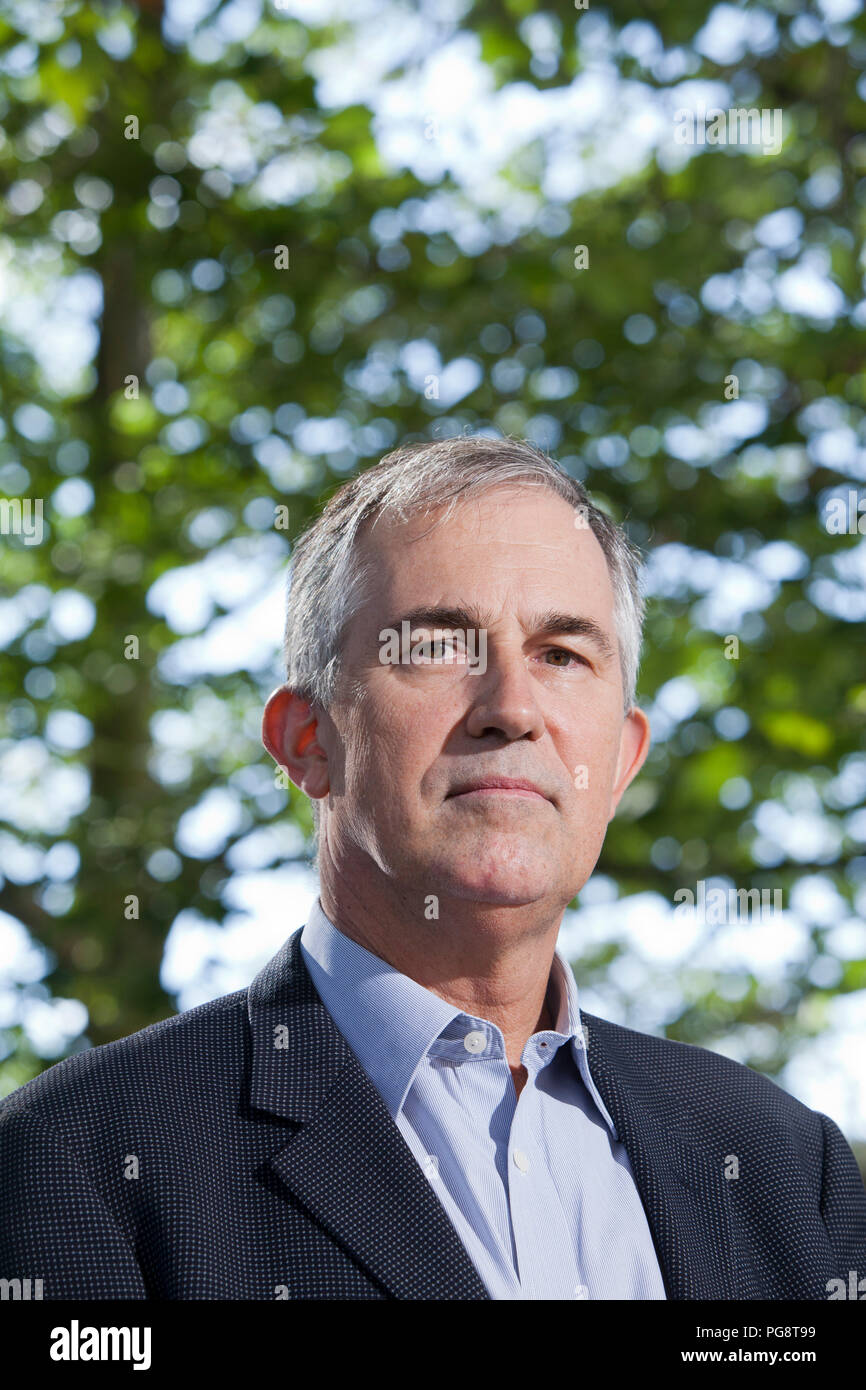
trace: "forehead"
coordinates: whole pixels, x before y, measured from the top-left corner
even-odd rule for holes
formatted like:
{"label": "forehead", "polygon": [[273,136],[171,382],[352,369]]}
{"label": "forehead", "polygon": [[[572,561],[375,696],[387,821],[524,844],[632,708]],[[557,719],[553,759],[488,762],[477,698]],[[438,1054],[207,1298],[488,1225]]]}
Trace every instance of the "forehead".
{"label": "forehead", "polygon": [[506,483],[457,500],[450,512],[444,506],[401,520],[386,513],[364,528],[358,543],[359,556],[371,569],[366,591],[369,600],[418,602],[432,598],[469,598],[468,589],[504,602],[524,593],[528,601],[580,601],[607,612],[614,603],[606,557],[596,537],[570,502],[548,488]]}

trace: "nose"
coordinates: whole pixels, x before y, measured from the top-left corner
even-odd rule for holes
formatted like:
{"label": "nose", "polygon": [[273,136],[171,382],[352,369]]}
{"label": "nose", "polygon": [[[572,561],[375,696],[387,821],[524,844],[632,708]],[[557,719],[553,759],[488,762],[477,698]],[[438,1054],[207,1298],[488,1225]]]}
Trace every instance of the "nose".
{"label": "nose", "polygon": [[506,652],[501,651],[489,653],[485,672],[469,676],[470,688],[474,685],[474,701],[467,719],[467,731],[471,736],[480,738],[490,733],[502,735],[510,741],[524,737],[534,740],[542,736],[545,725],[532,680],[521,651]]}

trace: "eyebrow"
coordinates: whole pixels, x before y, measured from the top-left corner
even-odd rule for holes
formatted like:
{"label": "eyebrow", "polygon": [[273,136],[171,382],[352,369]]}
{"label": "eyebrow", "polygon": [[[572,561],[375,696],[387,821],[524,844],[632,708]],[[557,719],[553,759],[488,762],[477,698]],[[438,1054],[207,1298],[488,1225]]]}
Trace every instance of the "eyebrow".
{"label": "eyebrow", "polygon": [[[593,619],[557,610],[548,610],[531,616],[528,625],[522,624],[523,630],[554,635],[567,635],[583,637],[593,643],[604,658],[612,660],[616,651],[603,628]],[[411,627],[434,627],[463,630],[489,628],[494,620],[493,615],[488,612],[465,606],[459,605],[454,607],[447,606],[429,607],[422,606],[409,610],[386,625],[397,632],[402,623],[407,621]]]}

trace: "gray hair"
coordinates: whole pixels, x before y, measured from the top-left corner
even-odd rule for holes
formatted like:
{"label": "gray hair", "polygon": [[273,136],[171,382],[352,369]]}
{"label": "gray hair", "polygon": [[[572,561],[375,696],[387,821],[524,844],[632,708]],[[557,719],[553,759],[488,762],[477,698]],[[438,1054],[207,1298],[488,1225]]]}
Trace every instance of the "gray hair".
{"label": "gray hair", "polygon": [[[327,710],[334,698],[341,667],[341,646],[346,629],[364,601],[373,563],[362,563],[356,547],[363,525],[385,514],[401,520],[448,506],[434,526],[446,521],[459,501],[506,483],[549,488],[573,506],[576,512],[575,524],[591,529],[605,554],[614,597],[614,615],[623,685],[624,716],[634,704],[645,608],[640,588],[641,555],[622,529],[597,507],[581,484],[566,473],[558,463],[531,444],[514,438],[462,437],[404,445],[339,488],[322,511],[295,541],[290,569],[284,645],[287,685],[312,704]],[[318,840],[319,803],[312,800],[312,812]]]}

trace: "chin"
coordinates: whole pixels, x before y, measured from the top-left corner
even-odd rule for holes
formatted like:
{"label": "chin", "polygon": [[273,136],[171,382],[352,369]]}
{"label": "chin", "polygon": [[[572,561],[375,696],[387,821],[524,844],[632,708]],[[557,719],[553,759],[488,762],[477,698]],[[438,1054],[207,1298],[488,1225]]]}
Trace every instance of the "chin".
{"label": "chin", "polygon": [[549,894],[552,886],[551,857],[537,849],[529,851],[524,847],[513,845],[499,852],[489,846],[471,854],[451,854],[430,867],[430,879],[439,885],[440,890],[456,898],[501,905],[524,905],[538,901]]}
{"label": "chin", "polygon": [[495,888],[482,885],[465,883],[448,888],[450,896],[458,900],[476,903],[480,906],[493,907],[524,907],[540,902],[547,896],[547,885],[540,886],[534,891],[530,891],[525,885],[519,888],[516,886],[510,891],[500,885]]}

